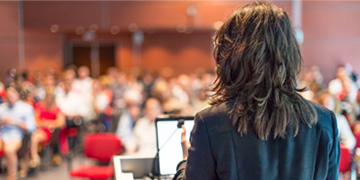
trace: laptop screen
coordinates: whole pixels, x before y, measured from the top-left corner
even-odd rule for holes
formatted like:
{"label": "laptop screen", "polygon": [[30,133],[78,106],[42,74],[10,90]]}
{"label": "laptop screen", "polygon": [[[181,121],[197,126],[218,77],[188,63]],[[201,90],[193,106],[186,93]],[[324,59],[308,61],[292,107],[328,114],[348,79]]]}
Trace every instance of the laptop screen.
{"label": "laptop screen", "polygon": [[116,179],[122,179],[124,178],[120,178],[122,173],[132,173],[134,178],[136,179],[140,179],[144,178],[144,176],[148,175],[154,169],[152,169],[154,162],[154,158],[153,156],[139,155],[121,155],[119,156],[114,156],[114,164]]}
{"label": "laptop screen", "polygon": [[191,131],[192,131],[194,124],[194,117],[168,117],[164,118],[156,118],[157,147],[159,151],[159,170],[161,175],[171,175],[176,173],[176,167],[179,162],[183,160],[183,156],[181,144],[181,138],[182,128],[178,128],[179,121],[183,122],[186,129],[186,137],[189,141]]}

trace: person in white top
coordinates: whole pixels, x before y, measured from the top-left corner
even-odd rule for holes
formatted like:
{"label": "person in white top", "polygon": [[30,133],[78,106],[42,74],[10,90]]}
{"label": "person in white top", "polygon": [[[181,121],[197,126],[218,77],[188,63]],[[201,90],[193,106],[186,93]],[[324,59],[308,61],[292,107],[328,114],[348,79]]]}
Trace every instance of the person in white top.
{"label": "person in white top", "polygon": [[155,155],[157,151],[156,140],[155,118],[159,115],[162,114],[162,110],[160,102],[156,99],[154,98],[150,98],[146,101],[145,106],[145,116],[139,119],[138,121],[135,125],[133,133],[131,140],[126,145],[125,143],[127,153],[132,154],[136,153],[138,154]]}
{"label": "person in white top", "polygon": [[356,144],[356,140],[352,132],[348,122],[346,118],[342,115],[338,113],[337,112],[337,106],[335,97],[332,95],[327,91],[323,91],[318,94],[318,103],[324,106],[330,110],[334,111],[335,115],[336,115],[339,138],[341,144],[342,144],[352,152],[354,149]]}
{"label": "person in white top", "polygon": [[[71,90],[71,85],[72,85],[71,81],[64,81],[64,93],[59,93],[56,97],[56,103],[59,108],[63,113],[65,116],[67,121],[67,125],[69,125],[69,121],[76,119],[85,115],[86,113],[86,109],[81,102],[80,98],[79,98],[78,94]],[[74,124],[78,124],[81,122],[78,122]]]}
{"label": "person in white top", "polygon": [[72,84],[72,89],[74,93],[76,93],[79,98],[82,107],[85,112],[84,111],[83,117],[85,121],[90,120],[94,118],[96,114],[93,112],[92,101],[92,90],[93,80],[90,76],[90,72],[89,68],[85,66],[82,66],[78,68],[78,78],[75,79]]}
{"label": "person in white top", "polygon": [[75,79],[73,83],[72,90],[76,92],[76,93],[83,94],[91,94],[92,90],[92,81],[93,81],[91,77],[90,76],[90,72],[89,68],[85,66],[82,66],[78,68],[78,78]]}
{"label": "person in white top", "polygon": [[330,93],[336,96],[343,91],[346,90],[348,94],[349,102],[354,104],[356,99],[358,88],[355,82],[352,81],[350,77],[351,75],[351,69],[347,68],[345,67],[347,66],[339,66],[336,73],[336,79],[331,80],[329,83],[328,89]]}

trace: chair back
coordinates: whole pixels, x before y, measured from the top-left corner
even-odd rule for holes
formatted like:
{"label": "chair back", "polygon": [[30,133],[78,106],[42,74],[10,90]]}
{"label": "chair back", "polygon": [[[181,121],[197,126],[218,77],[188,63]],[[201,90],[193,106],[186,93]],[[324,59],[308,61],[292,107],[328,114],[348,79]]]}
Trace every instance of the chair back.
{"label": "chair back", "polygon": [[120,139],[119,140],[115,134],[107,133],[93,133],[95,134],[90,134],[85,137],[84,147],[85,155],[90,158],[93,158],[101,162],[106,163],[110,162],[112,156],[120,153],[122,149],[122,145]]}
{"label": "chair back", "polygon": [[340,160],[339,171],[340,173],[344,173],[350,171],[351,169],[351,154],[350,150],[346,148],[341,146],[341,151]]}

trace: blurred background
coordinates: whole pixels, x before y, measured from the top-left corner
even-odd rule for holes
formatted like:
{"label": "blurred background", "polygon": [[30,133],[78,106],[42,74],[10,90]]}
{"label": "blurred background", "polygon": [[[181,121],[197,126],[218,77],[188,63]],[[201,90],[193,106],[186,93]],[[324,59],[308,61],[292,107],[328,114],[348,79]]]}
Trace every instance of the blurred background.
{"label": "blurred background", "polygon": [[[0,71],[1,79],[5,80],[8,69],[13,67],[19,70],[26,70],[30,75],[50,68],[57,72],[61,71],[66,65],[73,64],[78,66],[85,65],[91,69],[91,75],[96,77],[105,73],[108,67],[115,66],[126,72],[136,67],[153,71],[160,71],[164,68],[171,68],[171,72],[175,74],[194,72],[198,69],[213,69],[214,65],[212,58],[212,45],[211,38],[216,30],[236,8],[250,1],[125,1],[96,1],[82,2],[60,1],[21,1],[17,2],[0,2],[0,50],[1,58]],[[360,23],[356,22],[360,14],[358,1],[275,1],[274,3],[286,10],[291,17],[296,28],[302,29],[303,33],[302,53],[306,66],[318,65],[322,70],[326,81],[331,80],[334,76],[337,66],[346,63],[352,64],[354,68],[360,68],[359,35]]]}
{"label": "blurred background", "polygon": [[[22,146],[17,152],[19,163],[17,176],[29,179],[65,179],[88,176],[82,164],[94,164],[112,168],[107,170],[99,169],[89,169],[105,179],[113,177],[113,169],[109,164],[112,155],[117,154],[127,155],[147,154],[153,157],[157,153],[154,119],[161,114],[194,116],[196,112],[210,106],[209,101],[210,90],[215,79],[212,38],[216,31],[237,8],[253,1],[90,1],[0,1],[0,103],[11,103],[8,98],[19,92],[19,100],[30,105],[34,110],[36,128],[22,139]],[[354,148],[360,147],[360,99],[359,95],[360,49],[360,1],[289,1],[272,1],[286,11],[292,20],[296,37],[301,47],[304,63],[302,72],[299,77],[299,87],[309,88],[302,95],[308,99],[319,103],[335,111],[342,124],[338,125],[342,130],[341,139],[346,157],[342,157],[341,177],[349,178],[356,161],[360,159],[360,151]],[[108,152],[109,157],[95,161],[84,162],[89,151],[94,152],[87,144],[101,138],[106,144],[96,144],[104,149],[114,149]],[[10,166],[4,152],[0,151],[0,166],[1,178],[11,178],[8,174]],[[0,118],[7,112],[0,109]],[[7,86],[15,89],[6,91]]]}

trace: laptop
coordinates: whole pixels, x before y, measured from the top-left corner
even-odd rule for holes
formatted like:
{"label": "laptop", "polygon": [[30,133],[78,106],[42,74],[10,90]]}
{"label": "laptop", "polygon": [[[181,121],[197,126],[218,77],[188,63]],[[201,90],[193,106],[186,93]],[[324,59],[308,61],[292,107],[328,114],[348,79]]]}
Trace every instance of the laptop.
{"label": "laptop", "polygon": [[189,141],[190,137],[190,134],[193,128],[194,124],[194,116],[182,117],[170,117],[172,116],[167,117],[159,117],[155,119],[157,140],[158,156],[159,160],[158,165],[160,175],[164,176],[168,175],[172,175],[176,174],[176,167],[179,162],[183,160],[183,156],[181,144],[181,136],[182,130],[181,125],[184,125],[186,129],[186,137]]}
{"label": "laptop", "polygon": [[143,177],[147,176],[151,171],[152,173],[154,162],[154,156],[142,155],[121,155],[117,156],[113,157],[114,162],[114,166],[116,179],[121,180],[126,179],[124,180],[135,179],[143,179]]}

